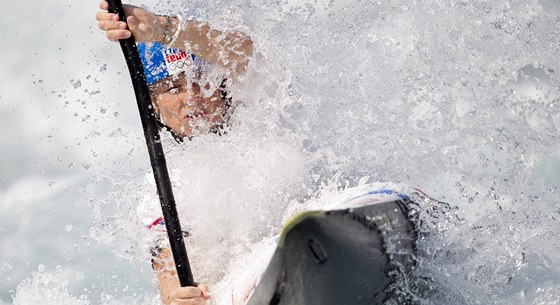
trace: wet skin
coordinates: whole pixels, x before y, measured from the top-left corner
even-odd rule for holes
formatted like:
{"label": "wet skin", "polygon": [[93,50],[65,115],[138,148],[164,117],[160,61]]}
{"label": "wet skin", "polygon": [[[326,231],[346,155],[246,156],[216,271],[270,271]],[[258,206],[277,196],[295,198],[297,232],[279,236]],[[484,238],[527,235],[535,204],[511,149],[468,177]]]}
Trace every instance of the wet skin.
{"label": "wet skin", "polygon": [[209,93],[210,85],[206,84],[204,91],[197,82],[189,82],[184,72],[175,76],[166,78],[155,83],[151,86],[152,94],[152,102],[155,110],[164,124],[168,126],[177,136],[190,138],[194,135],[216,131],[219,125],[223,124],[226,108],[226,103],[222,96],[219,89]]}

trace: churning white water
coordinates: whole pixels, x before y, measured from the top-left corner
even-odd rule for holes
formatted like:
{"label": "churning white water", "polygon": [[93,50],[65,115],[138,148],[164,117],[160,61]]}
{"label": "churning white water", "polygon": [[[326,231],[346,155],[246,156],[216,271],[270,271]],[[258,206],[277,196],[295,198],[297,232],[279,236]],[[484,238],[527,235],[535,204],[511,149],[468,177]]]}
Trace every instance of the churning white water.
{"label": "churning white water", "polygon": [[[163,136],[183,227],[191,233],[186,243],[196,279],[216,287],[231,270],[240,270],[244,258],[256,248],[260,241],[279,232],[282,221],[292,213],[335,196],[336,190],[367,182],[398,182],[419,188],[450,205],[425,204],[417,270],[412,271],[399,289],[402,294],[420,304],[560,304],[560,194],[560,76],[560,2],[551,0],[531,1],[350,1],[194,0],[170,7],[188,16],[209,19],[217,28],[243,30],[253,38],[256,54],[242,83],[231,89],[237,105],[226,135],[204,135],[179,145],[169,135]],[[143,230],[142,223],[159,216],[159,206],[150,174],[145,181],[121,183],[111,197],[98,202],[95,211],[103,211],[105,205],[118,205],[119,210],[110,215],[99,214],[92,235],[107,243],[115,235],[127,236],[132,246],[116,254],[125,259],[150,261],[148,250],[152,237]],[[29,304],[40,288],[72,304],[87,304],[92,301],[66,296],[61,283],[40,286],[49,276],[40,272],[19,286],[14,304]],[[101,304],[157,304],[157,296],[151,294],[128,300],[99,299]],[[164,2],[154,9],[166,11],[170,5]],[[221,291],[215,291],[218,304]]]}

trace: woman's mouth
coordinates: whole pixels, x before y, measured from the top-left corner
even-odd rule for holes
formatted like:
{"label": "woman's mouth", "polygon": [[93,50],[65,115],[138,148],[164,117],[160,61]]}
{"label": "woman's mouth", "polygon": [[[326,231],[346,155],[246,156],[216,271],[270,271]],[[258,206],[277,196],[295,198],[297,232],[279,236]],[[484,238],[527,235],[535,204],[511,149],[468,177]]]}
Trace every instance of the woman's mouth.
{"label": "woman's mouth", "polygon": [[203,119],[206,117],[206,113],[203,111],[199,109],[194,110],[188,111],[184,117],[184,118],[188,120],[197,119]]}

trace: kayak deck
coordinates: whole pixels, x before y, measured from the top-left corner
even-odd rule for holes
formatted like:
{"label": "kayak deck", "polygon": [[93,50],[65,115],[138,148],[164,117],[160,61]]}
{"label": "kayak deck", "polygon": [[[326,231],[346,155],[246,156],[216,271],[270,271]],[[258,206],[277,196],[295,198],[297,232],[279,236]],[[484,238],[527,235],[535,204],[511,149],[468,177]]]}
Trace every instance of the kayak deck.
{"label": "kayak deck", "polygon": [[396,200],[369,204],[355,208],[340,209],[328,211],[313,211],[300,214],[286,224],[282,233],[279,244],[264,274],[252,292],[246,304],[253,305],[366,305],[381,304],[390,297],[391,292],[390,285],[395,282],[399,272],[410,269],[414,264],[414,258],[416,234],[407,215],[408,196]]}

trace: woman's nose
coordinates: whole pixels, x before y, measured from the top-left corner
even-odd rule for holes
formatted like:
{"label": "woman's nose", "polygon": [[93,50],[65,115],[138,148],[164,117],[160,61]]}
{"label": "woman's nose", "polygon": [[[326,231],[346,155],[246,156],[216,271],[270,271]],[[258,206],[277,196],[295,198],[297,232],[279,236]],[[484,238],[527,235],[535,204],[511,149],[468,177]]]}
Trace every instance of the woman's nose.
{"label": "woman's nose", "polygon": [[182,106],[190,106],[190,107],[194,106],[198,103],[200,98],[198,96],[192,89],[187,89],[181,93],[180,99]]}

